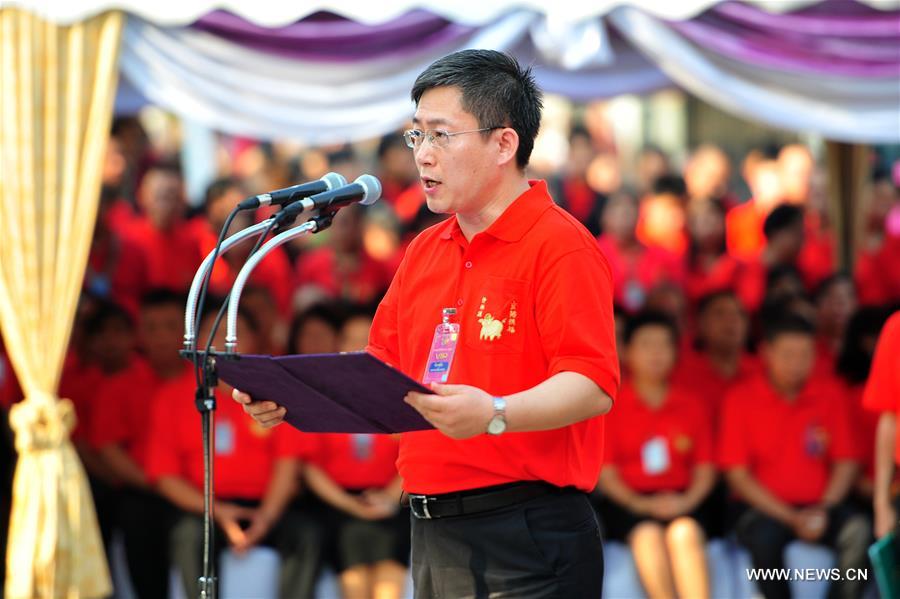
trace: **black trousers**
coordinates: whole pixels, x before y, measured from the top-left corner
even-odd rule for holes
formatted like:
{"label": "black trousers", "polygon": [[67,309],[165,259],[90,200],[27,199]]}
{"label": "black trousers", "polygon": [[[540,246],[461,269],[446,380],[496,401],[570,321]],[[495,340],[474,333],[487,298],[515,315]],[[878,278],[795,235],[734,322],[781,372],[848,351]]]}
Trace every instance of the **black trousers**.
{"label": "black trousers", "polygon": [[176,511],[174,507],[166,500],[154,493],[137,489],[123,489],[119,491],[118,522],[123,535],[125,552],[130,578],[135,592],[139,599],[156,599],[169,596],[169,533]]}
{"label": "black trousers", "polygon": [[[828,510],[828,525],[820,543],[831,548],[836,552],[837,560],[836,566],[845,574],[847,569],[868,568],[867,549],[871,541],[871,523],[867,517],[847,505],[841,504]],[[788,543],[797,539],[792,529],[778,521],[752,508],[748,508],[738,519],[735,528],[738,540],[750,553],[754,569],[784,569],[783,552]],[[829,598],[839,598],[855,599],[861,597],[865,581],[852,580],[848,578],[839,582],[833,582],[829,590]],[[766,599],[790,599],[790,582],[783,580],[757,580],[758,585]]]}
{"label": "black trousers", "polygon": [[561,490],[522,503],[482,513],[429,520],[412,517],[412,572],[416,599],[508,598],[527,599],[552,597],[588,599],[602,596],[603,558],[600,530],[594,510],[585,493],[569,490]]}

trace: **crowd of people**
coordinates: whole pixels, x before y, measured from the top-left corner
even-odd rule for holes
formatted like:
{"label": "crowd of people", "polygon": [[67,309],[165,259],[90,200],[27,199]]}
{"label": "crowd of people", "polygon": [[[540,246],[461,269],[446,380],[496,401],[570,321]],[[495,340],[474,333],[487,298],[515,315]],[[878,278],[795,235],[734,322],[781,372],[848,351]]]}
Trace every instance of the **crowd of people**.
{"label": "crowd of people", "polygon": [[[625,184],[614,158],[585,128],[572,127],[569,158],[561,172],[542,173],[555,200],[591,230],[608,261],[615,287],[617,345],[624,380],[606,422],[603,466],[594,500],[606,539],[628,543],[648,596],[709,596],[704,546],[711,537],[732,536],[749,550],[755,567],[781,567],[783,548],[795,538],[830,546],[841,568],[865,568],[872,529],[873,458],[877,415],[862,409],[862,395],[880,329],[900,301],[900,183],[897,172],[873,167],[870,198],[853,198],[866,212],[852,271],[838,269],[836,239],[816,183],[822,171],[809,149],[799,144],[753,150],[740,162],[740,177],[751,194],[742,202],[729,156],[713,144],[696,148],[679,170],[662,150],[647,147],[638,158],[637,178]],[[202,259],[211,251],[230,211],[247,196],[336,171],[350,180],[369,169],[383,182],[383,199],[376,207],[342,209],[327,232],[280,247],[258,265],[242,297],[238,336],[243,353],[308,354],[364,350],[374,311],[414,235],[446,217],[429,213],[410,150],[400,134],[385,135],[370,157],[351,145],[284,158],[267,145],[232,143],[230,167],[208,186],[202,205],[190,209],[181,171],[169,157],[155,155],[136,119],[125,118],[113,126],[104,172],[102,196],[78,313],[60,385],[60,396],[73,401],[79,422],[72,436],[89,474],[104,540],[121,531],[133,586],[141,597],[166,597],[169,568],[176,565],[188,596],[196,596],[202,541],[202,450],[192,367],[180,357],[186,292]],[[310,596],[323,563],[337,572],[345,597],[400,596],[409,561],[409,523],[396,470],[397,438],[381,435],[303,434],[287,426],[259,428],[221,388],[215,418],[218,543],[240,553],[263,543],[280,553],[283,596]],[[211,276],[210,290],[216,297],[228,292],[252,245],[246,242],[223,255]],[[8,361],[0,350],[0,399],[5,408],[22,398]],[[786,581],[759,582],[765,597],[787,597]],[[210,298],[199,336],[206,340],[219,299]],[[263,209],[237,217],[233,231],[271,214]],[[858,582],[844,581],[843,596],[858,596]]]}

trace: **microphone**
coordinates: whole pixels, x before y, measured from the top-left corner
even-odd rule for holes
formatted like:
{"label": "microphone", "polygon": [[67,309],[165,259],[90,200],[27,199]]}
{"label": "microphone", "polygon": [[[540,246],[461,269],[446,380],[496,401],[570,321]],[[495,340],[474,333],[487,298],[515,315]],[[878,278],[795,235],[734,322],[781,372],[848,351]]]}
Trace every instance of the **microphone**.
{"label": "microphone", "polygon": [[251,197],[244,200],[237,205],[239,210],[253,209],[271,204],[278,205],[289,204],[297,200],[325,192],[337,189],[347,185],[346,179],[340,174],[331,172],[319,179],[311,182],[300,184]]}
{"label": "microphone", "polygon": [[378,179],[371,175],[365,174],[357,178],[354,182],[335,189],[316,194],[287,205],[275,216],[282,221],[295,218],[302,213],[321,210],[337,209],[358,202],[363,205],[370,205],[374,203],[381,197],[382,187]]}

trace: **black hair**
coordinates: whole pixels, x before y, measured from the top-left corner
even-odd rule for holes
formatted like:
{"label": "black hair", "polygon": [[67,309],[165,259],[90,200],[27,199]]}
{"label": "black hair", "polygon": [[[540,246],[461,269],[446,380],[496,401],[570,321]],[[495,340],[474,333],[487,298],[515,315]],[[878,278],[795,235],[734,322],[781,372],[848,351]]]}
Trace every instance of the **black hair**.
{"label": "black hair", "polygon": [[179,178],[183,178],[183,173],[180,164],[174,160],[162,159],[152,163],[148,166],[144,176],[154,171],[171,175]]}
{"label": "black hair", "polygon": [[786,277],[791,277],[797,280],[802,286],[803,282],[802,275],[797,267],[791,264],[778,264],[771,267],[766,274],[766,291],[767,293],[774,285],[779,280]]}
{"label": "black hair", "polygon": [[724,289],[711,292],[704,295],[699,298],[696,304],[696,311],[698,315],[704,313],[712,304],[721,299],[728,299],[736,303],[740,306],[742,312],[745,312],[744,306],[733,290],[728,289]]}
{"label": "black hair", "polygon": [[170,305],[174,305],[180,308],[184,308],[187,302],[187,298],[186,294],[180,293],[167,288],[154,288],[146,292],[141,296],[140,305],[141,310],[142,309]]}
{"label": "black hair", "polygon": [[377,149],[376,155],[379,160],[383,159],[390,149],[395,148],[400,148],[408,152],[408,148],[402,134],[396,132],[392,132],[381,137]]}
{"label": "black hair", "polygon": [[665,174],[656,178],[652,184],[652,193],[657,195],[662,194],[669,194],[681,197],[685,197],[687,193],[686,185],[684,180],[681,176],[670,174]]}
{"label": "black hair", "polygon": [[309,320],[320,320],[327,324],[336,334],[342,326],[343,318],[339,305],[335,302],[322,302],[314,304],[295,314],[289,327],[288,342],[288,350],[291,352],[295,351],[296,338]]}
{"label": "black hair", "polygon": [[663,312],[654,310],[644,310],[629,318],[626,322],[624,333],[624,343],[629,344],[637,331],[646,326],[660,326],[668,330],[671,336],[673,345],[677,346],[679,337],[678,328],[673,318],[669,315]]}
{"label": "black hair", "polygon": [[434,62],[418,76],[411,90],[411,97],[417,106],[426,91],[435,88],[449,86],[458,87],[462,95],[461,102],[463,110],[475,116],[480,128],[495,127],[509,127],[515,130],[520,140],[515,160],[519,169],[524,169],[528,164],[539,129],[543,104],[542,93],[536,84],[530,67],[524,69],[512,55],[492,50],[478,49],[469,49],[453,53]]}
{"label": "black hair", "polygon": [[815,336],[815,327],[809,320],[798,314],[789,311],[785,308],[779,315],[768,318],[763,322],[763,337],[767,343],[772,343],[780,336],[786,334],[799,334],[806,335],[812,338]]}
{"label": "black hair", "polygon": [[836,285],[842,282],[847,282],[854,286],[854,282],[851,276],[846,271],[839,271],[830,275],[818,284],[812,296],[813,300],[816,304]]}
{"label": "black hair", "polygon": [[[201,323],[209,317],[218,313],[224,301],[225,297],[207,296],[202,310],[200,314],[200,321]],[[260,325],[256,318],[247,310],[243,306],[238,306],[238,318],[243,319],[253,333],[260,334]],[[220,324],[220,328],[226,326],[227,312]],[[207,338],[197,339],[205,344]]]}
{"label": "black hair", "polygon": [[134,325],[134,321],[130,313],[117,303],[107,300],[98,300],[89,314],[85,319],[83,327],[84,336],[88,338],[94,337],[100,334],[110,322],[118,321],[129,329],[133,329]]}
{"label": "black hair", "polygon": [[841,351],[836,360],[835,370],[846,382],[853,384],[860,384],[865,382],[868,378],[873,356],[864,346],[863,342],[865,338],[869,336],[877,338],[891,312],[881,307],[866,307],[858,310],[850,319],[845,332]]}
{"label": "black hair", "polygon": [[211,182],[206,189],[204,199],[204,207],[208,211],[210,204],[222,197],[225,193],[231,189],[237,189],[243,191],[243,187],[240,181],[234,177],[220,177]]}
{"label": "black hair", "polygon": [[770,240],[773,236],[779,232],[798,226],[803,227],[804,213],[800,207],[789,204],[781,204],[773,209],[764,221],[763,230],[765,237]]}

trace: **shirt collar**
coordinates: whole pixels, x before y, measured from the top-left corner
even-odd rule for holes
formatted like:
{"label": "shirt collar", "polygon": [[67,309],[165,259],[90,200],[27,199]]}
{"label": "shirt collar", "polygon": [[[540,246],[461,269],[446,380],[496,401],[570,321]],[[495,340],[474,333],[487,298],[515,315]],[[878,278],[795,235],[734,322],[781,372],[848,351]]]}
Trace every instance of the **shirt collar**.
{"label": "shirt collar", "polygon": [[[549,194],[546,182],[542,180],[528,180],[530,188],[513,201],[496,220],[483,232],[503,241],[512,242],[519,241],[532,227],[541,215],[554,204]],[[447,220],[440,237],[446,239],[456,238],[462,234],[456,217]]]}

